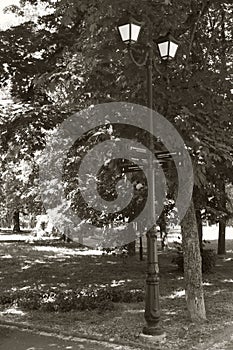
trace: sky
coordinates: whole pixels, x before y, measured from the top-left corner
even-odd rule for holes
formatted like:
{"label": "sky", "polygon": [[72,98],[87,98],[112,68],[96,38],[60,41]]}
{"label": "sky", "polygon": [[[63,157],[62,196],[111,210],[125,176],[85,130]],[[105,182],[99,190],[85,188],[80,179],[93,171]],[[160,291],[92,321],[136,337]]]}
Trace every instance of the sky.
{"label": "sky", "polygon": [[[19,0],[0,0],[0,29],[6,29],[12,25],[19,23],[19,19],[15,16],[12,14],[5,14],[4,15],[3,10],[6,6],[13,5],[11,4],[17,5],[19,4]],[[11,100],[9,96],[9,94],[8,89],[4,89],[4,92],[1,88],[0,93],[0,106],[5,105],[7,105]]]}
{"label": "sky", "polygon": [[0,0],[0,27],[1,29],[5,29],[12,25],[19,23],[19,18],[18,18],[12,14],[4,14],[3,11],[4,8],[11,5],[17,5],[19,4],[19,0]]}
{"label": "sky", "polygon": [[14,14],[6,13],[8,14],[3,13],[3,9],[8,6],[13,5],[19,5],[20,0],[0,0],[0,29],[4,30],[8,28],[13,25],[16,25],[25,21],[25,19],[27,20],[31,19],[35,20],[36,19],[38,15],[42,15],[47,13],[51,13],[51,10],[47,9],[46,9],[45,5],[41,4],[35,7],[28,5],[25,9],[26,17],[24,18],[15,16]]}
{"label": "sky", "polygon": [[[4,8],[11,5],[19,5],[20,0],[0,0],[0,30],[5,30],[12,26],[18,25],[26,20],[31,20],[29,19],[36,20],[38,16],[38,15],[42,15],[46,13],[51,13],[51,10],[45,8],[44,4],[40,4],[36,7],[31,6],[27,6],[25,10],[26,16],[25,18],[15,16],[14,14],[9,13],[5,14],[3,11]],[[6,88],[4,89],[0,89],[0,105],[11,103],[11,100],[9,94],[9,90],[10,89]]]}

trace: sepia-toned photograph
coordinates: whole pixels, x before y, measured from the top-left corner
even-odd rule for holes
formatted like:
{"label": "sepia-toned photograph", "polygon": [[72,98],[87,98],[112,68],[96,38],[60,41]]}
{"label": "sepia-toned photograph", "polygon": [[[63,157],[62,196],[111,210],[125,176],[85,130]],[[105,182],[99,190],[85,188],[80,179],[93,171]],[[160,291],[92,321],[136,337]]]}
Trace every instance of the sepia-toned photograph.
{"label": "sepia-toned photograph", "polygon": [[233,350],[233,76],[233,2],[229,0],[0,0],[0,350]]}

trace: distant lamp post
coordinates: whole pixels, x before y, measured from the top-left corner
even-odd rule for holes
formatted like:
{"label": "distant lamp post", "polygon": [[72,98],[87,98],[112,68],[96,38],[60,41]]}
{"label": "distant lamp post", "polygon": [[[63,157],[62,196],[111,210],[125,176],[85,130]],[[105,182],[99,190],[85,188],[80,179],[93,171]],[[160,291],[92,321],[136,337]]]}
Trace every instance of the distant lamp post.
{"label": "distant lamp post", "polygon": [[[149,171],[148,182],[149,186],[150,216],[154,225],[147,233],[147,272],[146,285],[145,308],[145,319],[147,324],[143,329],[143,333],[147,335],[151,335],[155,336],[165,334],[159,325],[160,319],[159,290],[159,275],[158,256],[157,245],[156,222],[155,193],[155,170],[153,162],[153,154],[151,153],[149,161]],[[152,150],[154,145],[153,134],[153,89],[152,75],[154,55],[152,43],[147,42],[145,56],[143,62],[138,62],[134,56],[134,51],[132,47],[137,41],[143,24],[130,17],[128,20],[123,20],[118,26],[118,31],[123,42],[128,45],[130,57],[135,64],[139,67],[146,66],[147,70],[147,89],[148,101],[147,105],[150,110],[150,132],[151,136],[150,141],[150,147]],[[169,34],[158,39],[157,44],[160,57],[163,61],[167,61],[175,57],[178,46],[178,42]]]}

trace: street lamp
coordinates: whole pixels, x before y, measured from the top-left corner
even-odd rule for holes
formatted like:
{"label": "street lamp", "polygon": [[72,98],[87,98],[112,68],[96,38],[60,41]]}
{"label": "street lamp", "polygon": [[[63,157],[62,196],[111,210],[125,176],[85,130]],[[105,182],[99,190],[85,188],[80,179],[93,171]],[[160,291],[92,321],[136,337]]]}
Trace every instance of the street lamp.
{"label": "street lamp", "polygon": [[121,20],[121,21],[118,25],[118,30],[121,38],[124,43],[129,45],[137,42],[140,31],[143,23],[136,20],[132,17],[128,18],[126,16],[126,18]]}
{"label": "street lamp", "polygon": [[156,42],[161,59],[166,61],[167,60],[173,59],[175,57],[178,47],[178,42],[169,32],[168,34],[159,38]]}
{"label": "street lamp", "polygon": [[[152,336],[161,335],[164,333],[159,324],[160,320],[159,289],[159,274],[158,257],[157,244],[156,225],[155,190],[155,171],[153,163],[153,155],[150,151],[149,168],[149,184],[150,216],[154,225],[147,233],[147,271],[146,286],[145,309],[145,315],[146,325],[143,329],[143,334]],[[136,43],[143,23],[137,21],[131,17],[127,20],[129,21],[123,20],[117,27],[123,42],[128,45],[130,56],[132,60],[138,67],[145,66],[147,67],[147,89],[148,99],[147,104],[150,111],[150,132],[151,136],[150,141],[150,148],[153,149],[153,110],[152,72],[154,55],[151,43],[147,43],[146,49],[147,48],[144,60],[140,63],[135,59],[131,45]],[[156,41],[160,57],[163,61],[167,61],[175,57],[178,46],[178,42],[169,34],[160,38]]]}

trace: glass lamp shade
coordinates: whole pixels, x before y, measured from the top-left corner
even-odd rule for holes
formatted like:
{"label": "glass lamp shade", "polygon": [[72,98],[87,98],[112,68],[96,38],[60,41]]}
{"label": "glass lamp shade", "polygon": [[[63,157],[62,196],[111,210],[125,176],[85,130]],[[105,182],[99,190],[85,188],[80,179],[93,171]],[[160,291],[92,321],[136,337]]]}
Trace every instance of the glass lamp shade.
{"label": "glass lamp shade", "polygon": [[125,44],[132,44],[137,42],[139,34],[141,29],[142,23],[141,23],[137,21],[132,18],[131,18],[127,20],[129,21],[124,21],[120,24],[118,25],[118,29],[120,36],[122,40]]}
{"label": "glass lamp shade", "polygon": [[158,49],[160,56],[162,60],[170,60],[174,58],[176,54],[178,47],[179,42],[170,35],[172,34],[169,34],[165,36],[158,39],[157,42]]}

